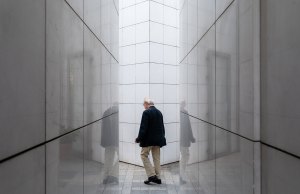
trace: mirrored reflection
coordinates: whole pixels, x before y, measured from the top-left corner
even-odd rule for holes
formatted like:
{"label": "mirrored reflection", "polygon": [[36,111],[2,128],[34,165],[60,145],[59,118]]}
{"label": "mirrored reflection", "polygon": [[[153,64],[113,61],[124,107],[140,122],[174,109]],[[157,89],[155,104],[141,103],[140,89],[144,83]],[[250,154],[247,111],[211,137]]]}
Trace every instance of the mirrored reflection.
{"label": "mirrored reflection", "polygon": [[196,192],[193,188],[192,182],[194,182],[198,180],[197,175],[198,177],[197,169],[197,165],[193,165],[190,163],[191,153],[194,161],[194,156],[197,155],[197,149],[195,146],[191,148],[191,145],[196,142],[196,140],[193,133],[192,126],[188,111],[186,109],[186,102],[182,101],[180,105],[180,143],[179,141],[180,147],[180,152],[179,173],[179,189],[180,193],[184,193],[191,190],[191,191]]}
{"label": "mirrored reflection", "polygon": [[215,65],[215,26],[213,26],[202,39],[197,46],[198,51],[197,52],[197,78],[198,94],[197,92],[198,113],[197,117],[202,119],[211,123],[215,123]]}
{"label": "mirrored reflection", "polygon": [[217,193],[228,194],[249,194],[254,192],[253,172],[254,166],[254,146],[253,142],[226,131],[222,129],[217,128],[216,135],[216,189]]}
{"label": "mirrored reflection", "polygon": [[222,16],[216,23],[216,89],[216,124],[222,127],[231,131],[238,131],[237,120],[237,99],[238,95],[237,91],[238,82],[238,78],[237,45],[237,2],[235,1]]}
{"label": "mirrored reflection", "polygon": [[186,1],[188,13],[187,14],[187,19],[188,23],[187,28],[187,38],[188,44],[187,43],[188,48],[188,51],[192,50],[193,47],[193,45],[194,47],[198,40],[197,33],[197,14],[198,16],[197,10],[198,12],[197,7],[198,1],[196,0],[190,0]]}
{"label": "mirrored reflection", "polygon": [[79,17],[83,18],[83,0],[65,0],[74,10],[79,16]]}
{"label": "mirrored reflection", "polygon": [[82,184],[83,176],[83,135],[82,131],[77,131],[64,136],[57,140],[53,141],[46,146],[46,183],[47,193],[52,194],[63,194],[68,193],[81,194],[83,189],[83,182]]}
{"label": "mirrored reflection", "polygon": [[84,134],[85,149],[84,160],[84,189],[85,193],[103,193],[101,192],[110,193],[116,193],[120,191],[119,184],[119,156],[118,150],[119,142],[119,138],[118,134],[119,130],[119,125],[118,121],[119,117],[118,108],[118,104],[114,102],[114,105],[105,110],[103,115],[103,119],[87,127],[86,128]]}
{"label": "mirrored reflection", "polygon": [[184,193],[192,191],[198,193],[215,193],[215,127],[211,125],[187,115],[188,112],[184,109],[185,103],[181,102],[181,111],[180,122],[181,120],[180,134],[182,138],[180,138],[180,170],[179,189],[180,193]]}
{"label": "mirrored reflection", "polygon": [[216,8],[216,18],[218,18],[226,8],[233,0],[216,0],[215,4]]}
{"label": "mirrored reflection", "polygon": [[101,138],[101,121],[100,121],[93,124],[86,127],[85,126],[84,133],[84,193],[96,193],[96,191],[101,189],[102,187],[100,186],[103,179],[102,170],[103,172],[103,163],[104,153],[102,148],[100,144]]}
{"label": "mirrored reflection", "polygon": [[99,37],[104,44],[117,59],[118,57],[119,38],[117,38],[119,33],[119,23],[118,12],[113,0],[101,0],[100,7],[100,37]]}
{"label": "mirrored reflection", "polygon": [[85,0],[83,1],[84,5],[84,20],[87,25],[99,38],[100,36],[101,24],[100,20],[101,8],[101,1],[89,0]]}
{"label": "mirrored reflection", "polygon": [[96,120],[100,119],[102,115],[101,106],[102,100],[101,96],[102,88],[102,79],[101,75],[103,54],[109,53],[101,52],[105,49],[97,39],[86,26],[84,29],[84,124],[87,124]]}
{"label": "mirrored reflection", "polygon": [[[259,37],[254,34],[256,21],[253,13],[257,4],[244,1],[220,0],[213,2],[206,0],[196,2],[192,0],[188,1],[182,0],[180,4],[180,54],[180,98],[181,102],[186,101],[187,107],[181,109],[180,120],[181,124],[180,129],[180,157],[180,170],[179,189],[180,193],[193,193],[195,188],[198,193],[217,193],[228,194],[255,193],[254,172],[254,143],[235,134],[241,134],[252,139],[255,126],[253,120],[253,93],[252,88],[254,73],[250,71],[254,63],[249,62],[255,56],[253,46],[251,42],[255,37]],[[218,19],[215,24],[208,30],[215,20],[216,15]],[[195,139],[195,144],[191,140],[191,134]],[[193,30],[197,21],[197,31]],[[226,9],[219,19],[218,16]],[[216,125],[223,128],[216,129]],[[254,31],[248,29],[252,27]],[[185,182],[181,180],[185,177]]]}
{"label": "mirrored reflection", "polygon": [[114,106],[111,107],[104,112],[103,117],[104,118],[102,122],[101,146],[105,149],[105,153],[104,158],[105,156],[104,165],[104,177],[103,184],[114,183],[118,183],[118,160],[119,132],[119,119],[118,106],[115,102]]}
{"label": "mirrored reflection", "polygon": [[215,20],[215,6],[216,2],[215,1],[207,0],[200,0],[202,1],[198,1],[197,10],[197,15],[198,23],[197,21],[198,27],[197,25],[198,33],[198,39],[202,37],[203,35],[207,30],[213,23]]}
{"label": "mirrored reflection", "polygon": [[[181,125],[181,134],[186,133],[180,140],[181,145],[180,148],[181,153],[180,164],[180,174],[178,188],[179,193],[206,193],[213,194],[217,193],[234,194],[249,194],[254,192],[254,148],[253,142],[229,132],[219,128],[216,129],[214,126],[199,120],[192,117],[184,116],[184,110],[182,108],[181,121],[185,125]],[[195,137],[195,143],[192,142],[192,137]]]}
{"label": "mirrored reflection", "polygon": [[186,101],[182,101],[180,105],[180,182],[181,184],[185,184],[188,178],[186,174],[186,168],[189,161],[190,155],[189,148],[190,150],[191,143],[195,143],[195,138],[192,131],[190,119],[188,113],[189,112],[185,109],[186,105]]}
{"label": "mirrored reflection", "polygon": [[187,1],[182,1],[180,4],[179,9],[180,7],[179,20],[180,27],[179,30],[179,45],[180,49],[179,56],[179,61],[181,61],[185,57],[188,52],[188,8]]}
{"label": "mirrored reflection", "polygon": [[197,120],[198,122],[198,135],[197,139],[198,147],[198,159],[197,163],[198,167],[198,185],[197,189],[199,193],[211,194],[215,194],[215,171],[216,173],[215,164],[215,127],[212,125],[199,120]]}
{"label": "mirrored reflection", "polygon": [[46,128],[46,135],[48,140],[62,134],[66,133],[73,129],[79,128],[83,123],[83,23],[68,5],[64,1],[56,0],[47,1],[47,33],[46,40],[47,62],[46,99],[47,103],[46,107],[47,111],[46,118],[47,123]]}

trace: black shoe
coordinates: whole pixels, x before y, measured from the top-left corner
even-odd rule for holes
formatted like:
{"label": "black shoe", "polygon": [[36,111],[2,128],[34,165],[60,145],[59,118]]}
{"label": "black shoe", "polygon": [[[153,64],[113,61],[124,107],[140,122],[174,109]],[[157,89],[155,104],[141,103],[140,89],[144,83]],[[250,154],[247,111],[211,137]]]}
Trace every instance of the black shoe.
{"label": "black shoe", "polygon": [[162,183],[161,179],[159,179],[157,178],[155,183],[158,184],[162,184]]}
{"label": "black shoe", "polygon": [[111,176],[106,177],[103,181],[103,184],[118,184],[119,182],[117,177]]}
{"label": "black shoe", "polygon": [[150,183],[150,181],[149,180],[145,180],[144,183],[145,184],[149,185]]}
{"label": "black shoe", "polygon": [[162,183],[160,178],[159,180],[156,175],[149,177],[148,180],[145,180],[144,183],[149,185],[151,182],[158,184],[161,184]]}
{"label": "black shoe", "polygon": [[108,184],[108,180],[110,179],[106,178],[103,180],[103,184]]}

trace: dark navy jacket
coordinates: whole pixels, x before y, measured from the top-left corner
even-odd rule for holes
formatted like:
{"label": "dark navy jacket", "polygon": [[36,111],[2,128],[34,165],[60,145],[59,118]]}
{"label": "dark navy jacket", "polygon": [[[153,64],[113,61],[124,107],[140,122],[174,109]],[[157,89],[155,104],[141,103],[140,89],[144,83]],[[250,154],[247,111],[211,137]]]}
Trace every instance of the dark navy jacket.
{"label": "dark navy jacket", "polygon": [[112,106],[104,112],[103,117],[101,129],[101,146],[105,147],[103,148],[110,147],[118,147],[119,145],[119,113],[118,106]]}
{"label": "dark navy jacket", "polygon": [[181,109],[180,116],[180,146],[183,147],[189,147],[191,146],[191,142],[194,142],[195,140],[194,136],[193,135],[190,119],[189,119],[190,117],[188,113],[185,109]]}
{"label": "dark navy jacket", "polygon": [[140,147],[157,146],[158,146],[162,147],[166,145],[165,132],[165,130],[163,120],[163,116],[161,112],[153,106],[151,106],[151,107],[143,112],[138,138],[137,138],[140,143]]}

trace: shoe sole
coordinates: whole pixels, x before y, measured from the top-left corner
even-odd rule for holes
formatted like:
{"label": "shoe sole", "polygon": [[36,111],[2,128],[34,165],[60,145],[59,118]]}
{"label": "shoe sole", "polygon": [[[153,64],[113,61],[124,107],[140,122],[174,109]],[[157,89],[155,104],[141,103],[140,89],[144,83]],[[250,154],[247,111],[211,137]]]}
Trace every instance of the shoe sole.
{"label": "shoe sole", "polygon": [[144,184],[148,185],[152,185],[150,183],[152,182],[146,181],[148,182],[144,181]]}
{"label": "shoe sole", "polygon": [[161,182],[157,182],[149,181],[145,182],[144,180],[144,184],[149,185],[151,185],[151,183],[159,184],[163,184]]}

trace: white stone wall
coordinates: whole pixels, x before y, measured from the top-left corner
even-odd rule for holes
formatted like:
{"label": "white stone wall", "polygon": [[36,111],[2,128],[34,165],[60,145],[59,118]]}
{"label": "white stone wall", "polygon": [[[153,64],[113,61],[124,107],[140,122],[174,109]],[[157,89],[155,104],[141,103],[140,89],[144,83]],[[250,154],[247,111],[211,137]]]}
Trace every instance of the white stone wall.
{"label": "white stone wall", "polygon": [[162,149],[161,160],[163,164],[174,162],[179,160],[178,140],[179,136],[178,130],[179,126],[178,85],[177,41],[178,33],[178,18],[177,1],[162,1],[133,1],[124,0],[120,2],[120,160],[130,163],[141,165],[140,152],[140,147],[134,141],[138,134],[141,117],[144,108],[142,107],[144,97],[148,96],[153,99],[157,108],[163,112],[166,132],[167,146]]}

